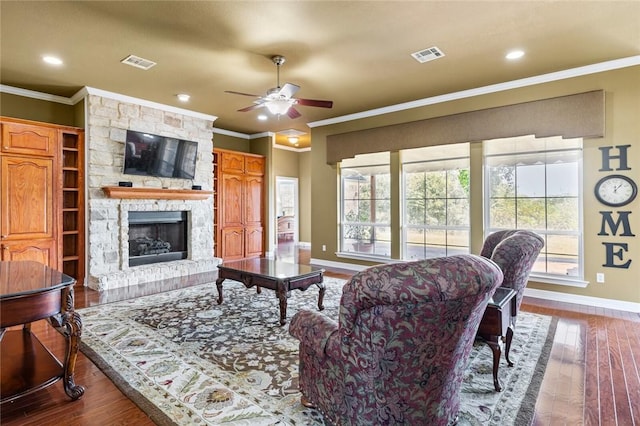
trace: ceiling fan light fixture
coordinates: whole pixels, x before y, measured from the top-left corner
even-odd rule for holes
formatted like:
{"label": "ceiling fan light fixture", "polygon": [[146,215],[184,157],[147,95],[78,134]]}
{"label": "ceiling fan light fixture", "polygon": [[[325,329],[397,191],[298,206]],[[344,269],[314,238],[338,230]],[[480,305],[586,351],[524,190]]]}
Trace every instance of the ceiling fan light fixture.
{"label": "ceiling fan light fixture", "polygon": [[264,104],[271,114],[276,115],[285,115],[293,103],[291,99],[274,99],[268,101]]}

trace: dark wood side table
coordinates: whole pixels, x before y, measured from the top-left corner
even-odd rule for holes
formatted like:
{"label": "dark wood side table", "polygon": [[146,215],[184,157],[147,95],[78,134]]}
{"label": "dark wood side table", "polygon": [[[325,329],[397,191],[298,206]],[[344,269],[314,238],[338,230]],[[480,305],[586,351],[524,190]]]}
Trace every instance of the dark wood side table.
{"label": "dark wood side table", "polygon": [[293,264],[265,258],[248,259],[224,263],[218,266],[218,278],[216,282],[218,293],[218,305],[223,302],[222,282],[226,279],[233,279],[241,282],[248,288],[256,285],[258,294],[264,288],[274,290],[279,301],[280,315],[280,325],[286,324],[287,299],[293,289],[304,291],[314,284],[319,287],[318,310],[324,310],[323,301],[325,290],[325,286],[323,282],[323,269],[307,265]]}
{"label": "dark wood side table", "polygon": [[501,347],[503,340],[505,345],[505,358],[509,366],[513,366],[513,364],[509,359],[509,354],[513,333],[514,322],[513,317],[516,312],[516,292],[512,289],[504,287],[498,287],[488,304],[480,324],[477,335],[483,339],[491,347],[493,354],[493,378],[495,390],[499,392],[502,390],[498,378],[498,374],[501,352]]}
{"label": "dark wood side table", "polygon": [[[84,393],[84,387],[74,384],[74,372],[82,325],[80,316],[74,310],[73,278],[38,262],[28,261],[0,261],[0,347],[1,365],[0,403],[10,402],[20,397],[44,388],[62,379],[66,394],[73,400],[79,399]],[[66,352],[63,364],[31,333],[31,323],[46,318],[66,338]],[[21,329],[6,330],[7,328],[22,325]]]}

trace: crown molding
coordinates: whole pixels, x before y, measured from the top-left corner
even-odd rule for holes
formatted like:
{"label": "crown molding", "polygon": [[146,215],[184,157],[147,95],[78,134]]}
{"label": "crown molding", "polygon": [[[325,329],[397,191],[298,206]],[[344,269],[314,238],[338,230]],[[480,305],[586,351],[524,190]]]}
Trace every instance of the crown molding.
{"label": "crown molding", "polygon": [[0,85],[0,92],[25,97],[68,105],[74,105],[75,103],[69,98],[61,96],[44,93],[5,85]]}
{"label": "crown molding", "polygon": [[311,128],[324,126],[362,119],[395,112],[446,102],[514,89],[546,83],[571,78],[618,69],[640,65],[640,55],[629,57],[560,71],[481,87],[422,99],[361,112],[308,123],[306,124]]}
{"label": "crown molding", "polygon": [[87,95],[92,95],[99,96],[124,102],[132,103],[138,105],[152,108],[168,112],[175,113],[200,119],[208,120],[212,122],[216,120],[219,117],[171,106],[155,102],[137,98],[117,93],[107,91],[86,86],[73,96],[76,97],[80,96],[83,98]]}
{"label": "crown molding", "polygon": [[247,134],[223,129],[214,127],[213,129],[213,133],[215,134],[219,134],[238,138],[243,139],[251,139],[251,135]]}

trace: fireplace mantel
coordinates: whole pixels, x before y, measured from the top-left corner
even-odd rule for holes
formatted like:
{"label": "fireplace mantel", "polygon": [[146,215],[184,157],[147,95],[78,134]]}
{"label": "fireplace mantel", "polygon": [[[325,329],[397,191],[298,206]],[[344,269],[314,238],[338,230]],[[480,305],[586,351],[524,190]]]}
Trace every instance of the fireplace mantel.
{"label": "fireplace mantel", "polygon": [[214,193],[211,191],[180,189],[150,188],[110,186],[101,187],[108,198],[133,199],[160,199],[183,200],[202,200],[206,199]]}

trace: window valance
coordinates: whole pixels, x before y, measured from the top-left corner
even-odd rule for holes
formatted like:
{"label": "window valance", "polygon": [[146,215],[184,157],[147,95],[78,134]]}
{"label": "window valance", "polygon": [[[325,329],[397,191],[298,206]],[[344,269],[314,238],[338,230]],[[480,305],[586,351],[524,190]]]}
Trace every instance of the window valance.
{"label": "window valance", "polygon": [[538,137],[561,136],[565,138],[599,138],[604,136],[605,124],[605,112],[604,91],[599,90],[582,93],[480,110],[381,127],[327,136],[327,164],[333,164],[359,154],[468,142],[527,135],[534,135]]}

